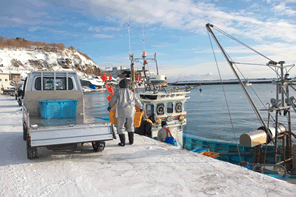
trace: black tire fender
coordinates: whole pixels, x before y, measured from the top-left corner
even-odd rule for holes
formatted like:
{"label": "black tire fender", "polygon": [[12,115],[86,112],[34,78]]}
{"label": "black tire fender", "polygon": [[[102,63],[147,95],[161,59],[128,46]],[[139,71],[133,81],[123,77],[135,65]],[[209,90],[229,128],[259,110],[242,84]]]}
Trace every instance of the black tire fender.
{"label": "black tire fender", "polygon": [[34,159],[38,157],[37,152],[37,147],[33,147],[31,146],[31,142],[30,138],[31,139],[29,135],[27,135],[27,157],[29,160]]}
{"label": "black tire fender", "polygon": [[103,141],[95,141],[91,143],[93,144],[92,145],[95,152],[102,152],[104,150],[105,146],[105,142]]}
{"label": "black tire fender", "polygon": [[27,130],[25,122],[23,122],[23,140],[25,140],[26,142],[27,136]]}

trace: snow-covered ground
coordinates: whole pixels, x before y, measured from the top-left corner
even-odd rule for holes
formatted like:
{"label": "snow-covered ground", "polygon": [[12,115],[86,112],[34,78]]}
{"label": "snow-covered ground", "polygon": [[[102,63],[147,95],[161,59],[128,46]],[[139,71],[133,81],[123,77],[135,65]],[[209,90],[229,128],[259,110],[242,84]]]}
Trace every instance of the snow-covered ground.
{"label": "snow-covered ground", "polygon": [[80,146],[74,151],[50,151],[45,148],[38,148],[39,159],[29,161],[26,156],[26,143],[22,139],[22,113],[14,97],[0,95],[0,196],[127,196],[236,196],[256,197],[261,196],[296,196],[296,185],[248,170],[244,168],[174,147],[139,135],[135,135],[135,144],[131,146],[118,147],[118,140],[108,141],[105,150],[100,153],[93,152],[91,145],[87,144]]}
{"label": "snow-covered ground", "polygon": [[[32,70],[37,70],[38,65],[47,70],[51,69],[56,71],[63,70],[68,70],[77,69],[76,64],[81,70],[85,70],[86,67],[98,67],[92,60],[88,59],[75,50],[71,50],[66,48],[64,50],[56,52],[48,52],[44,50],[32,50],[24,48],[2,48],[0,51],[0,65],[3,65],[3,67],[0,67],[0,72],[9,73],[9,72],[14,73],[21,73],[22,77],[26,77],[28,73]],[[64,60],[66,57],[72,61],[69,64],[69,69],[63,69],[61,65],[60,66],[58,61],[62,59]],[[79,76],[85,78],[90,77],[82,72],[78,71]],[[19,67],[15,67],[16,63]]]}

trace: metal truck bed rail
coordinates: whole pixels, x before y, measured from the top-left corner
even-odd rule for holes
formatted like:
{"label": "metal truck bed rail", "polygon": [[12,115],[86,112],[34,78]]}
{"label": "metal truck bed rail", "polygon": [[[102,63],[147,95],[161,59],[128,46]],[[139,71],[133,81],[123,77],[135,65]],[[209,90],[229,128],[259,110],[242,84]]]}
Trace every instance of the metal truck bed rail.
{"label": "metal truck bed rail", "polygon": [[101,141],[112,140],[113,136],[112,127],[110,123],[101,124],[79,125],[59,126],[55,127],[31,128],[30,132],[31,142],[31,147],[39,146],[43,146],[60,144],[77,143],[97,141]]}

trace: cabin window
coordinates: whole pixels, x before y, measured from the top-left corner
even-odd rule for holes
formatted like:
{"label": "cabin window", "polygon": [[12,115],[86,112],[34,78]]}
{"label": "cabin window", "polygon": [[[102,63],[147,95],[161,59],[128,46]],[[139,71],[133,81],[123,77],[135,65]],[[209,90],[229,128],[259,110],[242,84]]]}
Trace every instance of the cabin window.
{"label": "cabin window", "polygon": [[156,109],[157,115],[163,115],[165,111],[164,108],[164,104],[160,103],[162,104],[157,104],[157,108]]}
{"label": "cabin window", "polygon": [[173,109],[173,104],[174,103],[171,102],[167,103],[167,113],[173,113],[174,107]]}
{"label": "cabin window", "polygon": [[[54,77],[43,77],[43,90],[54,90]],[[66,90],[66,77],[56,77],[56,90]],[[35,89],[37,90],[41,90],[41,77],[37,77],[35,81]],[[68,78],[68,90],[72,90],[73,88],[73,82],[71,78]]]}
{"label": "cabin window", "polygon": [[176,104],[175,109],[177,113],[181,113],[183,109],[182,102],[176,102]]}
{"label": "cabin window", "polygon": [[146,107],[146,112],[147,116],[149,116],[153,114],[154,114],[154,105],[152,104],[147,104]]}

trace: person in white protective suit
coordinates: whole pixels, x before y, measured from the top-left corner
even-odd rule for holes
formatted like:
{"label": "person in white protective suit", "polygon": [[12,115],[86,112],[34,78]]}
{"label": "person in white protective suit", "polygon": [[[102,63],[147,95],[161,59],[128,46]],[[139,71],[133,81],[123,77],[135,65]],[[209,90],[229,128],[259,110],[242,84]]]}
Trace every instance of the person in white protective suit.
{"label": "person in white protective suit", "polygon": [[162,121],[161,124],[162,128],[158,131],[157,140],[163,142],[166,140],[167,136],[167,132],[166,127],[167,129],[167,123],[166,121]]}
{"label": "person in white protective suit", "polygon": [[117,132],[119,136],[120,140],[119,146],[125,146],[125,136],[124,132],[126,128],[127,132],[128,130],[129,144],[133,144],[134,138],[134,124],[135,106],[139,108],[142,112],[143,110],[143,106],[138,97],[135,93],[128,89],[128,80],[126,79],[122,79],[119,84],[119,88],[115,91],[109,103],[108,112],[116,103],[116,112],[117,128]]}

